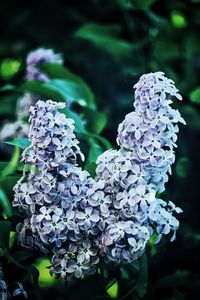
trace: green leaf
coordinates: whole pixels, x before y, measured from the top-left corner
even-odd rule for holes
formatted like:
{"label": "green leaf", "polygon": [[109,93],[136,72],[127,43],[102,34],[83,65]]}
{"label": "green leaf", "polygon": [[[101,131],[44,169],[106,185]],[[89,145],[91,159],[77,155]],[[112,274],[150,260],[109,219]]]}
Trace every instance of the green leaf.
{"label": "green leaf", "polygon": [[89,278],[85,278],[77,281],[76,284],[72,285],[67,294],[67,300],[82,300],[80,299],[94,300],[107,298],[105,294],[105,289],[107,282],[107,281],[104,277],[97,274],[90,276]]}
{"label": "green leaf", "polygon": [[2,171],[1,174],[1,178],[3,178],[14,173],[17,169],[20,155],[19,147],[15,146],[15,149],[11,159],[6,166]]}
{"label": "green leaf", "polygon": [[128,0],[130,1],[124,0],[120,0],[120,4],[126,8],[133,8],[142,10],[146,10],[150,8],[154,3],[157,0]]}
{"label": "green leaf", "polygon": [[8,92],[10,93],[6,93],[6,95],[2,95],[1,97],[0,106],[0,116],[1,114],[4,118],[5,116],[6,115],[11,116],[15,116],[16,108],[16,103],[18,99],[19,95],[16,93],[12,93]]}
{"label": "green leaf", "polygon": [[3,79],[7,80],[11,78],[18,73],[21,67],[21,62],[22,61],[11,58],[6,58],[1,62],[0,69],[0,74]]}
{"label": "green leaf", "polygon": [[49,268],[48,268],[51,264],[50,260],[44,257],[41,258],[36,261],[35,266],[39,272],[39,277],[38,279],[40,287],[44,287],[46,288],[51,286],[56,283],[54,282],[56,281],[55,277],[52,277],[49,272]]}
{"label": "green leaf", "polygon": [[0,171],[1,171],[6,167],[7,163],[8,162],[4,162],[0,161]]}
{"label": "green leaf", "polygon": [[78,85],[79,85],[79,89],[81,90],[81,94],[83,95],[83,99],[85,99],[88,105],[88,107],[93,108],[95,108],[94,94],[89,86],[82,78],[75,74],[65,67],[59,64],[49,64],[45,63],[40,65],[40,69],[45,72],[48,76],[49,78],[53,79],[57,78],[58,79],[63,79],[63,80],[75,83]]}
{"label": "green leaf", "polygon": [[191,164],[188,158],[186,157],[181,157],[177,160],[175,168],[176,172],[179,177],[184,178],[188,177],[190,168],[191,166]]}
{"label": "green leaf", "polygon": [[145,252],[139,259],[139,265],[140,267],[139,271],[139,275],[138,279],[136,283],[135,289],[139,297],[143,297],[145,294],[147,290],[148,272],[147,257]]}
{"label": "green leaf", "polygon": [[189,279],[191,275],[190,271],[186,270],[176,270],[175,272],[165,276],[160,279],[157,283],[157,287],[160,288],[166,287],[171,289],[173,288],[177,289],[179,287],[183,286],[188,282],[189,284]]}
{"label": "green leaf", "polygon": [[0,88],[0,91],[4,92],[7,91],[14,91],[16,89],[14,85],[10,84],[8,84],[4,85],[4,86]]}
{"label": "green leaf", "polygon": [[29,139],[25,138],[15,138],[14,140],[5,142],[4,143],[15,146],[17,146],[23,149],[28,147],[30,144],[30,143]]}
{"label": "green leaf", "polygon": [[81,134],[85,137],[94,138],[99,141],[106,151],[107,150],[111,148],[111,145],[109,141],[105,138],[97,134],[89,132],[85,129],[84,122],[80,117],[79,115],[74,112],[72,112],[69,108],[65,108],[65,114],[68,118],[72,118],[74,120],[75,124],[75,130],[76,132]]}
{"label": "green leaf", "polygon": [[0,221],[0,247],[4,247],[8,248],[9,244],[9,239],[11,227],[11,222],[9,221]]}
{"label": "green leaf", "polygon": [[191,101],[192,102],[196,104],[200,104],[200,87],[195,88],[193,91],[192,90],[189,96]]}
{"label": "green leaf", "polygon": [[91,163],[87,163],[84,169],[89,172],[92,177],[94,178],[96,175],[96,163],[94,162],[89,162]]}
{"label": "green leaf", "polygon": [[176,60],[179,56],[180,58],[180,50],[177,44],[174,44],[174,42],[169,40],[168,39],[167,52],[166,49],[166,40],[162,38],[158,39],[158,37],[155,42],[154,49],[154,54],[157,59],[157,60],[162,61],[167,61]]}
{"label": "green leaf", "polygon": [[13,247],[15,241],[16,233],[15,231],[10,231],[9,242],[9,249]]}
{"label": "green leaf", "polygon": [[107,289],[107,292],[110,298],[116,299],[118,297],[119,291],[119,287],[118,282],[115,282],[112,286]]}
{"label": "green leaf", "polygon": [[20,87],[20,91],[26,92],[30,92],[35,95],[44,99],[44,100],[51,99],[55,101],[72,102],[76,102],[80,104],[81,105],[87,105],[92,108],[96,107],[95,106],[91,94],[78,83],[72,80],[57,79],[53,79],[45,83],[41,83],[37,81],[29,81],[25,83]]}
{"label": "green leaf", "polygon": [[174,27],[181,29],[186,27],[187,25],[187,21],[185,16],[182,12],[178,11],[172,11],[171,14],[171,21]]}
{"label": "green leaf", "polygon": [[36,96],[40,97],[45,100],[50,99],[54,100],[55,101],[66,101],[66,100],[57,88],[50,86],[46,83],[42,83],[37,81],[32,80],[34,81],[27,81],[26,83],[22,84],[19,90],[23,92],[29,92]]}
{"label": "green leaf", "polygon": [[[0,186],[0,206],[2,207],[4,216],[8,217],[12,216],[12,207],[10,202],[2,188]],[[1,235],[1,231],[0,233]]]}
{"label": "green leaf", "polygon": [[89,104],[90,106],[90,103],[87,98],[87,96],[81,86],[75,82],[71,80],[55,79],[54,79],[42,85],[60,93],[60,94],[65,101],[74,102],[76,102],[80,104],[81,105],[87,105]]}
{"label": "green leaf", "polygon": [[155,244],[155,241],[158,235],[159,234],[154,233],[156,234],[153,234],[149,240],[149,244],[151,256],[157,255],[156,254],[158,251]]}
{"label": "green leaf", "polygon": [[13,188],[14,186],[21,177],[22,176],[15,176],[11,175],[13,176],[8,176],[1,178],[0,179],[0,185],[1,187],[8,196],[11,197],[13,196]]}
{"label": "green leaf", "polygon": [[21,262],[20,263],[25,261],[29,259],[33,256],[33,253],[31,251],[25,250],[17,250],[17,251],[13,253],[13,257],[17,262]]}
{"label": "green leaf", "polygon": [[192,129],[200,130],[200,114],[198,110],[194,107],[191,105],[184,105],[182,109],[182,113],[183,117],[185,120],[187,124],[187,127],[190,127]]}
{"label": "green leaf", "polygon": [[[8,262],[13,264],[20,268],[19,273],[21,270],[26,271],[26,275],[29,277],[29,281],[32,282],[33,285],[36,298],[33,298],[39,300],[43,300],[43,299],[38,282],[39,274],[39,272],[35,266],[31,264],[31,265],[29,264],[23,265],[18,261],[16,259],[13,255],[11,255],[7,248],[4,253],[8,260]],[[0,227],[0,232],[1,230],[1,225]],[[1,235],[0,237],[1,239]]]}
{"label": "green leaf", "polygon": [[28,269],[28,271],[29,271],[32,278],[32,281],[34,286],[34,290],[36,295],[36,299],[39,300],[43,300],[43,299],[40,289],[38,281],[39,279],[39,272],[36,267],[35,268],[32,264]]}
{"label": "green leaf", "polygon": [[93,133],[87,132],[86,132],[82,133],[82,134],[87,137],[92,137],[96,139],[104,146],[105,150],[108,150],[112,148],[112,147],[109,141],[105,138],[99,135]]}
{"label": "green leaf", "polygon": [[72,118],[74,120],[75,124],[75,131],[78,133],[86,134],[87,132],[84,126],[84,122],[83,121],[79,116],[79,115],[74,112],[72,112],[69,108],[65,108],[65,114],[68,118]]}
{"label": "green leaf", "polygon": [[96,46],[107,52],[116,58],[123,57],[129,57],[131,54],[134,47],[134,46],[129,43],[121,38],[119,36],[121,31],[121,27],[117,24],[108,25],[104,25],[96,23],[90,23],[83,25],[79,30],[75,32],[75,36],[79,38],[81,38],[87,40],[92,43]]}
{"label": "green leaf", "polygon": [[83,108],[83,119],[87,120],[87,127],[91,129],[89,130],[97,134],[101,133],[105,127],[107,123],[107,118],[105,114],[101,112],[95,111],[88,108]]}
{"label": "green leaf", "polygon": [[152,10],[148,10],[145,12],[146,14],[154,25],[159,28],[161,28],[165,30],[168,30],[169,31],[171,27],[171,25],[169,21],[166,17],[162,16],[161,16],[157,14],[153,11]]}
{"label": "green leaf", "polygon": [[96,164],[96,161],[99,155],[101,155],[103,152],[103,150],[101,146],[97,143],[96,143],[94,139],[90,139],[90,142],[91,146],[89,152],[88,158],[88,162],[95,162]]}

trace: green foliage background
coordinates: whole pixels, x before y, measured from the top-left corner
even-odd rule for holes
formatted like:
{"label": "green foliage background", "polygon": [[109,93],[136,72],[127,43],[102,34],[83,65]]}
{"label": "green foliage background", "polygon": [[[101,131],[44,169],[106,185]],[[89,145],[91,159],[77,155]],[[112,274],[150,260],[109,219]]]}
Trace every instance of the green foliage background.
{"label": "green foliage background", "polygon": [[[132,111],[133,91],[132,86],[143,73],[161,71],[174,80],[184,99],[182,103],[177,104],[187,123],[186,127],[182,127],[179,138],[176,163],[165,193],[163,197],[173,201],[185,211],[180,217],[181,225],[176,241],[172,244],[166,241],[156,248],[151,243],[148,249],[149,277],[147,292],[143,299],[175,300],[200,299],[200,278],[199,274],[200,264],[199,254],[200,250],[199,193],[200,145],[200,41],[199,37],[200,27],[200,0],[194,0],[113,0],[63,1],[59,0],[23,1],[6,0],[1,4],[0,21],[1,32],[0,41],[0,120],[2,125],[6,120],[15,120],[16,100],[26,90],[45,96],[55,97],[60,100],[71,96],[76,99],[82,93],[86,103],[75,103],[73,112],[68,110],[68,115],[76,119],[77,130],[87,157],[87,168],[92,172],[97,155],[111,146],[116,147],[115,142],[118,124],[122,121],[126,113]],[[118,299],[127,294],[124,299],[141,299],[141,293],[130,293],[133,283],[131,276],[125,275],[120,277],[121,281],[113,282],[106,297],[102,292],[105,288],[105,283],[97,276],[80,283],[74,287],[64,286],[62,282],[56,282],[49,277],[47,268],[49,261],[18,249],[13,241],[16,263],[26,261],[34,264],[33,269],[17,266],[12,258],[7,257],[9,262],[5,262],[8,280],[13,277],[12,269],[17,267],[22,281],[27,277],[24,284],[28,290],[32,290],[31,299],[35,299],[35,291],[38,299],[51,297],[56,300],[67,299],[71,300],[86,299],[101,299],[112,297]],[[67,73],[62,79],[61,70],[52,69],[48,66],[42,66],[52,77],[51,86],[42,87],[38,84],[21,82],[24,75],[24,60],[28,52],[39,47],[52,48],[57,52],[63,53]],[[5,152],[2,145],[0,168],[1,169],[0,190],[1,207],[5,210],[13,226],[9,223],[2,225],[13,232],[17,221],[11,218],[11,209],[9,204],[12,199],[12,187],[20,175],[19,154],[20,150],[17,146],[14,152],[12,146]],[[29,282],[36,282],[39,275],[40,290]],[[82,125],[81,118],[86,121],[86,132]],[[62,82],[63,78],[68,78],[68,84]],[[10,244],[15,237],[11,233]],[[116,271],[112,277],[119,276]]]}

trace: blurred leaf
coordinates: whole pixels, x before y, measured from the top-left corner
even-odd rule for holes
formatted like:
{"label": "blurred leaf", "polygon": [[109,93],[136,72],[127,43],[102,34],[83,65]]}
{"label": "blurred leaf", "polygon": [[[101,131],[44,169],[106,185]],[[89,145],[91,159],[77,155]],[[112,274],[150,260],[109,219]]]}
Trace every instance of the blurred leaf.
{"label": "blurred leaf", "polygon": [[39,300],[43,300],[43,299],[40,289],[38,282],[39,278],[39,272],[32,264],[28,269],[28,270],[30,273],[31,274],[34,287],[34,291],[36,295],[36,299]]}
{"label": "blurred leaf", "polygon": [[90,175],[94,178],[96,175],[96,163],[95,162],[91,162],[86,164],[84,169],[89,172]]}
{"label": "blurred leaf", "polygon": [[119,287],[118,282],[115,282],[108,290],[107,288],[107,292],[109,296],[109,297],[114,299],[118,297],[119,291]]}
{"label": "blurred leaf", "polygon": [[17,88],[13,85],[11,84],[8,84],[4,85],[4,86],[0,88],[0,91],[4,92],[7,91],[13,91]]}
{"label": "blurred leaf", "polygon": [[[87,96],[81,86],[75,82],[74,82],[70,80],[57,79],[53,79],[47,83],[43,84],[44,86],[54,90],[61,94],[65,101],[69,101],[69,103],[74,101],[80,104],[85,100],[85,105],[89,104],[90,106],[90,99],[86,98]],[[93,104],[92,102],[92,106],[93,108]]]}
{"label": "blurred leaf", "polygon": [[97,143],[96,143],[94,139],[90,139],[90,142],[91,146],[89,152],[88,158],[88,162],[93,162],[95,163],[99,155],[101,155],[103,152],[103,150],[101,146]]}
{"label": "blurred leaf", "polygon": [[180,28],[185,28],[187,25],[187,21],[183,13],[179,11],[175,11],[177,10],[171,12],[171,21],[174,27],[178,28],[182,29]]}
{"label": "blurred leaf", "polygon": [[14,252],[13,255],[14,259],[19,262],[21,263],[22,262],[29,259],[29,258],[33,256],[33,253],[31,251],[27,250],[18,250]]}
{"label": "blurred leaf", "polygon": [[147,257],[145,252],[139,259],[139,265],[140,267],[139,272],[139,276],[135,286],[135,289],[139,297],[143,297],[145,294],[147,289],[148,273]]}
{"label": "blurred leaf", "polygon": [[89,23],[84,25],[79,29],[79,30],[75,32],[75,36],[89,41],[91,42],[98,47],[112,55],[116,58],[121,57],[126,57],[131,55],[133,47],[131,44],[124,40],[119,37],[121,30],[120,26],[116,24],[110,25],[104,25],[96,23]]}
{"label": "blurred leaf", "polygon": [[190,163],[189,159],[186,157],[181,157],[177,160],[175,168],[176,172],[179,177],[185,178],[189,175]]}
{"label": "blurred leaf", "polygon": [[158,251],[155,245],[155,241],[158,235],[159,234],[153,234],[149,240],[150,252],[152,256],[156,255],[156,254]]}
{"label": "blurred leaf", "polygon": [[16,170],[17,169],[20,155],[19,147],[15,146],[15,149],[11,159],[7,164],[5,168],[2,170],[1,174],[1,178],[3,178],[14,173]]}
{"label": "blurred leaf", "polygon": [[170,288],[174,287],[176,288],[180,286],[184,286],[189,282],[190,272],[187,270],[176,270],[174,273],[167,275],[161,278],[157,284],[158,287],[166,287]]}
{"label": "blurred leaf", "polygon": [[189,127],[193,129],[200,129],[200,114],[196,108],[190,105],[184,105],[182,109],[182,114],[187,124],[187,127]]}
{"label": "blurred leaf", "polygon": [[94,138],[98,140],[103,146],[106,150],[111,148],[111,145],[109,141],[105,138],[97,134],[89,132],[85,129],[84,122],[79,116],[79,115],[74,112],[72,112],[69,108],[65,108],[65,113],[68,118],[72,118],[75,122],[75,130],[76,132],[81,134],[85,137]]}
{"label": "blurred leaf", "polygon": [[76,83],[79,87],[83,96],[83,99],[85,99],[88,105],[88,107],[93,108],[95,108],[94,94],[89,86],[82,78],[75,74],[65,67],[59,64],[41,64],[40,67],[48,76],[49,78],[53,79],[57,78],[58,79],[62,79],[67,81]]}
{"label": "blurred leaf", "polygon": [[22,176],[7,176],[3,178],[0,178],[0,185],[1,187],[5,192],[8,196],[12,196],[13,194],[13,188],[14,186],[21,177]]}
{"label": "blurred leaf", "polygon": [[16,103],[19,96],[17,93],[6,93],[5,95],[1,96],[0,107],[0,116],[1,114],[4,118],[6,116],[4,115],[14,116],[16,111]]}
{"label": "blurred leaf", "polygon": [[198,104],[200,104],[200,87],[199,87],[195,88],[195,89],[191,91],[190,96],[189,94],[191,102]]}
{"label": "blurred leaf", "polygon": [[19,268],[26,271],[26,275],[29,279],[29,283],[30,281],[33,285],[34,289],[34,293],[36,297],[33,298],[39,300],[43,300],[43,299],[38,282],[39,274],[39,272],[35,266],[31,264],[26,265],[22,265],[19,261],[18,262],[12,254],[6,249],[5,254],[5,255],[7,258],[9,263],[11,263],[15,265]]}
{"label": "blurred leaf", "polygon": [[11,231],[10,230],[9,243],[9,249],[13,247],[15,241],[16,233],[17,232]]}
{"label": "blurred leaf", "polygon": [[166,40],[163,38],[157,38],[155,42],[154,49],[154,54],[157,59],[157,60],[164,61],[162,60],[167,61],[176,60],[180,55],[180,51],[179,46],[172,41],[168,40],[167,48],[167,52],[166,49]]}
{"label": "blurred leaf", "polygon": [[121,266],[123,267],[120,267],[121,278],[127,280],[129,279],[130,275],[127,269],[126,270],[126,266]]}
{"label": "blurred leaf", "polygon": [[9,244],[9,239],[11,227],[11,222],[9,221],[0,221],[0,247],[4,247],[8,248]]}
{"label": "blurred leaf", "polygon": [[154,11],[149,10],[145,12],[147,13],[146,14],[153,23],[153,24],[159,28],[164,28],[165,30],[170,27],[170,23],[167,18],[166,18],[155,13]]}
{"label": "blurred leaf", "polygon": [[85,129],[83,120],[79,117],[79,115],[74,112],[73,112],[68,108],[66,106],[65,110],[65,114],[68,118],[72,118],[74,120],[75,124],[75,131],[78,133],[86,133],[86,129]]}
{"label": "blurred leaf", "polygon": [[29,139],[25,138],[15,138],[14,140],[5,142],[4,143],[11,145],[13,145],[19,147],[23,149],[28,147],[30,144],[30,143]]}
{"label": "blurred leaf", "polygon": [[106,295],[105,289],[107,282],[107,281],[104,277],[97,274],[93,275],[88,278],[85,278],[81,280],[77,280],[75,284],[71,286],[71,288],[68,292],[67,296],[67,300],[82,300],[80,299],[87,300],[94,300],[107,298]]}
{"label": "blurred leaf", "polygon": [[[3,214],[7,217],[12,216],[12,207],[10,202],[2,188],[0,186],[0,206],[1,206],[3,210]],[[1,230],[0,233],[1,235]]]}
{"label": "blurred leaf", "polygon": [[130,4],[135,8],[143,10],[146,10],[151,7],[151,5],[157,0],[129,0]]}
{"label": "blurred leaf", "polygon": [[[183,45],[184,49],[183,49],[186,59],[188,59],[188,63],[191,69],[192,68],[193,70],[193,65],[191,65],[191,59],[192,61],[194,57],[198,57],[199,49],[199,44],[197,35],[199,35],[195,32],[188,32],[186,36],[184,38],[184,43]],[[187,67],[187,71],[188,73],[188,68],[186,63],[185,66]]]}
{"label": "blurred leaf", "polygon": [[55,101],[71,102],[75,101],[81,105],[86,104],[84,105],[89,105],[90,107],[94,107],[94,103],[92,102],[91,98],[88,98],[87,94],[86,94],[84,89],[77,83],[71,80],[57,79],[53,79],[45,83],[41,83],[37,81],[29,81],[23,84],[20,88],[21,91],[25,92],[27,91],[39,97],[42,97],[44,100],[51,99]]}
{"label": "blurred leaf", "polygon": [[16,59],[10,58],[6,58],[1,62],[0,69],[0,74],[2,78],[6,80],[11,78],[19,72],[21,65],[21,61]]}
{"label": "blurred leaf", "polygon": [[4,162],[0,161],[0,172],[6,167],[7,163],[8,162]]}
{"label": "blurred leaf", "polygon": [[92,133],[88,132],[84,132],[83,135],[87,137],[92,137],[96,139],[101,142],[101,143],[104,147],[106,151],[107,150],[111,148],[112,148],[112,147],[109,141],[105,138],[99,135]]}
{"label": "blurred leaf", "polygon": [[48,83],[42,83],[37,81],[31,80],[33,81],[28,81],[20,86],[19,90],[23,92],[29,92],[36,96],[40,97],[46,100],[48,99],[52,99],[55,101],[66,101],[67,99],[62,95],[58,89],[52,86],[49,86]]}
{"label": "blurred leaf", "polygon": [[105,114],[101,112],[95,111],[88,108],[83,108],[83,120],[84,118],[87,122],[87,126],[90,130],[91,131],[97,134],[101,133],[102,131],[105,127],[107,123],[107,118]]}
{"label": "blurred leaf", "polygon": [[38,279],[40,287],[49,287],[55,284],[55,277],[52,277],[49,272],[49,268],[48,268],[51,264],[50,260],[44,257],[41,258],[36,261],[35,266],[39,272],[39,279]]}

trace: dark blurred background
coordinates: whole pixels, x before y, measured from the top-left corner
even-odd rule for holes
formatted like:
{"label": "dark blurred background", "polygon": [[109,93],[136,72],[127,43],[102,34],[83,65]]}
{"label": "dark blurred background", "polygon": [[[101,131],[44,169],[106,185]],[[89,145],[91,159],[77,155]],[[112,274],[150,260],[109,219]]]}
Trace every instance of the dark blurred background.
{"label": "dark blurred background", "polygon": [[[187,126],[181,127],[177,151],[177,160],[173,168],[173,172],[163,197],[174,202],[184,210],[180,218],[181,224],[177,239],[174,243],[165,242],[156,248],[152,247],[149,251],[149,279],[148,292],[144,299],[174,300],[195,299],[200,299],[200,258],[200,203],[199,199],[200,139],[200,41],[199,37],[200,27],[200,0],[170,0],[164,1],[154,0],[91,0],[85,1],[37,0],[21,1],[8,0],[1,3],[0,22],[1,33],[0,38],[0,84],[18,84],[24,74],[24,60],[28,52],[39,47],[52,48],[57,52],[62,53],[67,67],[84,79],[91,87],[95,95],[99,111],[104,112],[108,118],[108,123],[102,134],[115,146],[115,141],[118,125],[123,119],[126,113],[132,111],[133,93],[132,86],[144,72],[161,71],[174,80],[183,97],[183,101],[177,105],[187,122]],[[15,99],[11,101],[11,105],[7,105],[6,97],[13,97],[3,93],[0,100],[6,105],[1,105],[1,122],[14,119]]]}

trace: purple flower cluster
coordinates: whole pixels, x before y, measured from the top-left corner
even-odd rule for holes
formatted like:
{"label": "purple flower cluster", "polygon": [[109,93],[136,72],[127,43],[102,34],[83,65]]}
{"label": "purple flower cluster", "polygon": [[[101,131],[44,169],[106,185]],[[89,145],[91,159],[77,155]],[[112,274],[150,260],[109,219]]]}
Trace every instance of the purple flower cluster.
{"label": "purple flower cluster", "polygon": [[49,80],[49,78],[42,72],[38,69],[38,65],[44,63],[52,63],[63,64],[63,60],[60,54],[56,54],[52,49],[39,48],[39,49],[33,51],[29,53],[26,60],[27,68],[26,66],[27,75],[27,79],[30,80],[35,80],[43,82],[48,82]]}
{"label": "purple flower cluster", "polygon": [[100,220],[99,211],[89,205],[88,195],[90,194],[97,200],[98,195],[91,194],[91,187],[94,185],[97,189],[103,186],[99,183],[94,184],[94,180],[90,178],[88,173],[77,166],[76,159],[78,155],[83,159],[84,157],[80,150],[77,140],[73,132],[74,126],[72,119],[67,119],[65,115],[57,110],[64,108],[65,104],[53,102],[49,100],[45,102],[39,100],[31,110],[30,121],[31,123],[29,137],[31,144],[23,153],[22,159],[26,165],[30,165],[29,172],[22,177],[15,187],[15,196],[13,204],[26,214],[27,218],[25,219],[23,224],[18,224],[17,228],[20,243],[28,247],[36,247],[49,254],[52,258],[52,272],[68,279],[74,276],[78,278],[96,271],[94,266],[100,261],[97,255],[98,246],[93,243],[93,237],[98,236],[98,231],[97,224]]}
{"label": "purple flower cluster", "polygon": [[119,125],[117,141],[121,148],[126,149],[131,151],[142,168],[149,176],[148,181],[153,185],[155,190],[159,192],[164,191],[164,186],[168,179],[168,174],[171,174],[171,165],[175,160],[174,149],[176,146],[177,134],[179,130],[177,123],[185,123],[178,110],[174,109],[170,106],[173,96],[180,100],[182,99],[172,80],[166,78],[162,72],[156,72],[143,75],[135,86],[135,100],[134,105],[135,111],[128,114],[123,122]]}
{"label": "purple flower cluster", "polygon": [[178,111],[170,107],[172,95],[181,100],[180,96],[172,81],[166,78],[162,72],[143,75],[135,86],[135,101],[134,103],[135,111],[127,115],[124,121],[119,125],[117,141],[120,147],[120,150],[111,150],[107,151],[100,156],[97,161],[97,176],[96,180],[100,180],[105,183],[104,192],[106,197],[110,197],[111,200],[108,208],[109,214],[113,211],[116,218],[111,224],[107,224],[105,231],[103,233],[103,239],[106,245],[105,254],[111,260],[122,262],[131,261],[141,255],[145,247],[151,236],[155,233],[157,234],[156,242],[159,242],[163,234],[173,233],[171,241],[175,240],[176,232],[179,226],[179,222],[173,215],[174,212],[179,213],[183,210],[179,209],[170,201],[168,204],[164,201],[157,198],[156,192],[162,192],[164,189],[164,185],[168,178],[167,173],[171,173],[171,165],[174,161],[175,157],[173,149],[177,138],[176,134],[178,130],[177,122],[185,123]]}
{"label": "purple flower cluster", "polygon": [[[12,137],[27,137],[29,129],[26,118],[28,119],[30,106],[35,104],[39,99],[38,97],[31,94],[27,92],[23,96],[18,99],[17,108],[17,122],[7,122],[3,127],[0,132],[0,140],[5,140]],[[39,64],[46,63],[52,63],[63,64],[63,60],[60,54],[56,54],[52,49],[39,48],[29,53],[26,59],[26,74],[27,80],[34,80],[42,82],[48,82],[49,80],[48,76],[41,71],[38,67]]]}
{"label": "purple flower cluster", "polygon": [[172,109],[169,105],[173,95],[180,98],[172,81],[168,80],[162,73],[158,73],[143,75],[136,86],[135,112],[128,115],[120,126],[117,141],[120,146],[120,150],[109,150],[103,153],[97,160],[96,178],[94,179],[77,165],[77,156],[83,157],[76,138],[73,132],[74,126],[73,121],[58,111],[65,106],[61,103],[38,101],[35,106],[31,108],[30,120],[31,124],[29,136],[31,145],[24,151],[22,161],[30,166],[28,174],[21,178],[15,187],[15,198],[13,204],[23,211],[27,216],[23,224],[19,224],[17,229],[20,243],[29,247],[35,247],[50,255],[52,263],[51,271],[64,279],[69,280],[73,277],[79,278],[91,274],[96,271],[100,259],[117,264],[122,263],[130,263],[142,255],[149,240],[153,234],[157,235],[157,243],[162,236],[172,232],[171,241],[175,239],[176,232],[179,226],[178,220],[174,217],[174,213],[180,213],[181,209],[176,207],[170,200],[169,204],[157,197],[156,193],[163,190],[171,164],[174,160],[173,148],[175,145],[178,121],[184,122],[177,111]]}

